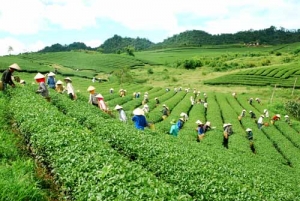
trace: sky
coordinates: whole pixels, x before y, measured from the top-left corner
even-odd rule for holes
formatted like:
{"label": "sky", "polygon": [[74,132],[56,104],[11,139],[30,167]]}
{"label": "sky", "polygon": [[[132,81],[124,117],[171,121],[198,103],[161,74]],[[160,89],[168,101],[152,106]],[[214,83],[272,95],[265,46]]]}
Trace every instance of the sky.
{"label": "sky", "polygon": [[[165,39],[179,33],[189,30],[201,30],[211,34],[234,33],[241,31],[265,29],[274,26],[279,29],[281,27],[288,29],[300,29],[300,0],[294,0],[177,0],[0,0],[0,55],[17,54],[27,52],[35,52],[52,45],[58,43],[62,45],[68,45],[74,42],[82,42],[91,47],[98,47],[106,40],[112,37],[116,34],[122,37],[141,38],[145,38],[155,43],[161,42]],[[8,51],[10,46],[13,51]]]}

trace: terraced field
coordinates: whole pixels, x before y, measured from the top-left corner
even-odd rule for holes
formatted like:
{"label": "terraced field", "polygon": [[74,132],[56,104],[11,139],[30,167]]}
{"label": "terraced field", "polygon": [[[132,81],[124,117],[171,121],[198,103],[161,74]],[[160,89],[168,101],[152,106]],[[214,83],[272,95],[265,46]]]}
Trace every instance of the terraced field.
{"label": "terraced field", "polygon": [[[143,132],[136,130],[130,120],[127,124],[119,122],[117,112],[110,116],[91,105],[87,104],[87,96],[80,94],[78,100],[72,101],[64,94],[58,94],[51,90],[51,103],[34,93],[35,86],[28,86],[16,88],[12,93],[9,108],[15,108],[10,111],[18,129],[29,144],[33,153],[50,171],[54,179],[59,186],[64,199],[85,200],[118,200],[122,199],[139,200],[239,200],[299,200],[300,136],[294,125],[298,124],[295,120],[291,127],[282,120],[273,125],[259,129],[253,119],[247,114],[240,123],[237,118],[242,109],[251,110],[258,115],[262,114],[264,106],[256,103],[250,105],[247,101],[249,94],[239,95],[237,99],[233,98],[231,94],[207,92],[209,108],[205,115],[203,104],[190,105],[190,97],[195,95],[191,92],[180,91],[176,93],[172,91],[166,92],[164,88],[144,86],[123,86],[127,91],[128,96],[120,97],[117,93],[109,94],[110,84],[103,84],[100,91],[111,109],[117,104],[123,105],[129,119],[132,115],[132,110],[137,107],[142,107],[142,97],[137,99],[132,97],[133,92],[149,93],[150,103],[150,112],[146,115],[149,122],[155,123],[155,130],[147,129]],[[178,119],[181,112],[186,112],[190,116],[177,138],[167,134],[171,119]],[[195,120],[210,121],[213,128],[208,132],[200,143],[196,141]],[[222,145],[223,135],[223,124],[229,122],[233,125],[234,134],[229,138],[228,150]],[[254,151],[250,147],[250,143],[244,130],[249,127],[254,131]],[[167,104],[171,111],[170,116],[163,121],[161,112],[162,104]],[[160,106],[155,104],[154,97],[158,97],[161,101]],[[198,98],[204,99],[202,92]],[[270,116],[275,114],[270,110]]]}

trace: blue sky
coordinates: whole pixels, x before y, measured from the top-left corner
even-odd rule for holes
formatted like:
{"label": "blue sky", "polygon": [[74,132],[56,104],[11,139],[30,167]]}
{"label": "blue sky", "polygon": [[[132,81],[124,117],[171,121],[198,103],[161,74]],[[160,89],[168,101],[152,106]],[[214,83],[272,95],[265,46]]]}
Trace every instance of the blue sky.
{"label": "blue sky", "polygon": [[211,0],[207,1],[201,0],[1,0],[0,5],[0,55],[7,55],[9,45],[13,48],[12,54],[18,54],[24,52],[28,52],[37,51],[56,43],[65,44],[69,44],[75,42],[83,42],[87,45],[93,47],[97,47],[109,38],[116,34],[123,37],[146,38],[153,42],[161,42],[165,39],[181,32],[188,30],[202,30],[211,34],[234,33],[241,31],[253,29],[255,30],[267,28],[273,25],[278,28],[283,27],[287,29],[300,29],[300,1],[296,0]]}

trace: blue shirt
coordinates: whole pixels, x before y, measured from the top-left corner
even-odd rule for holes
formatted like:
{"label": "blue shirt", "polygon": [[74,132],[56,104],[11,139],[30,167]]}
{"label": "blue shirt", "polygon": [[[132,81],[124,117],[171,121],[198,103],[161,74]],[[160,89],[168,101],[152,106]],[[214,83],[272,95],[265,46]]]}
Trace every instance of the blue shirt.
{"label": "blue shirt", "polygon": [[180,130],[182,128],[184,123],[180,120],[179,121],[178,119],[177,126]]}
{"label": "blue shirt", "polygon": [[135,125],[136,128],[140,130],[144,130],[144,127],[148,126],[148,124],[146,120],[145,116],[141,115],[135,115],[134,117],[133,115],[132,121],[134,121]]}
{"label": "blue shirt", "polygon": [[49,76],[47,82],[48,86],[51,88],[55,89],[55,82],[56,84],[55,79],[53,76]]}
{"label": "blue shirt", "polygon": [[198,135],[200,135],[204,134],[204,130],[203,127],[198,127]]}

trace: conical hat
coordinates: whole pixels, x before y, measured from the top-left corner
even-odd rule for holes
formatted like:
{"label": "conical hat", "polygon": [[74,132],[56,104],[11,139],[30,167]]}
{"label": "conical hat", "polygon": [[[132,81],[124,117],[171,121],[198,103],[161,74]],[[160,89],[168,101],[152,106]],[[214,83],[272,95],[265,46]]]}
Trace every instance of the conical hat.
{"label": "conical hat", "polygon": [[15,63],[9,66],[9,67],[17,70],[21,70],[22,69],[18,66],[19,65]]}
{"label": "conical hat", "polygon": [[198,120],[194,123],[199,124],[204,124],[199,120]]}
{"label": "conical hat", "polygon": [[43,74],[39,73],[37,73],[35,77],[34,78],[34,79],[38,79],[45,78],[45,76]]}
{"label": "conical hat", "polygon": [[98,98],[102,98],[104,97],[100,94],[99,94],[94,97]]}
{"label": "conical hat", "polygon": [[50,76],[54,76],[56,75],[52,72],[51,72],[47,75]]}
{"label": "conical hat", "polygon": [[95,87],[91,86],[89,86],[87,90],[87,91],[91,91],[95,90]]}
{"label": "conical hat", "polygon": [[63,79],[66,80],[72,81],[71,78],[67,77]]}
{"label": "conical hat", "polygon": [[118,105],[116,105],[114,109],[116,110],[124,108],[122,106]]}
{"label": "conical hat", "polygon": [[140,108],[136,108],[133,112],[134,115],[144,115],[144,111]]}
{"label": "conical hat", "polygon": [[55,83],[58,84],[62,84],[64,83],[60,80],[59,80]]}

